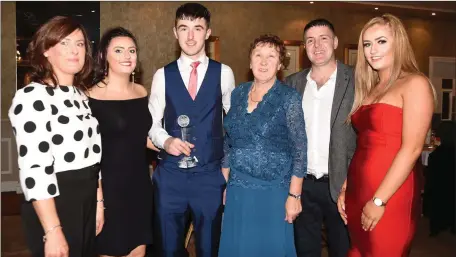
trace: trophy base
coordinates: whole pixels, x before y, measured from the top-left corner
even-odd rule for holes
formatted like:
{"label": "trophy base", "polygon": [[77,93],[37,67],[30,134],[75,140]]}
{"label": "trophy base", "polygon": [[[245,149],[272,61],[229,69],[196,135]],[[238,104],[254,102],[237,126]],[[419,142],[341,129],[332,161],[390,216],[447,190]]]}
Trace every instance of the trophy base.
{"label": "trophy base", "polygon": [[178,162],[178,167],[181,168],[185,169],[192,168],[197,166],[197,163],[196,158],[190,157],[185,157]]}

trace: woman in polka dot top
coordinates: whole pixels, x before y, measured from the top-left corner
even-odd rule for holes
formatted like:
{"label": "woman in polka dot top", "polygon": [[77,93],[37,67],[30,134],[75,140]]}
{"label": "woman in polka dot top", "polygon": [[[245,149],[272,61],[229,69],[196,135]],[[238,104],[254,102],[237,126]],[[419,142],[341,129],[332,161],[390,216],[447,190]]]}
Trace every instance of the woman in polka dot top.
{"label": "woman in polka dot top", "polygon": [[[94,256],[94,245],[96,233],[96,222],[101,225],[103,221],[102,191],[98,187],[99,164],[101,156],[101,141],[98,122],[92,115],[87,98],[83,91],[91,71],[90,42],[82,25],[66,17],[54,17],[41,27],[36,33],[28,47],[28,52],[32,68],[30,75],[31,83],[16,92],[9,114],[15,135],[19,155],[18,159],[21,186],[26,200],[22,208],[22,215],[28,244],[33,256]],[[97,205],[97,196],[100,201]]]}

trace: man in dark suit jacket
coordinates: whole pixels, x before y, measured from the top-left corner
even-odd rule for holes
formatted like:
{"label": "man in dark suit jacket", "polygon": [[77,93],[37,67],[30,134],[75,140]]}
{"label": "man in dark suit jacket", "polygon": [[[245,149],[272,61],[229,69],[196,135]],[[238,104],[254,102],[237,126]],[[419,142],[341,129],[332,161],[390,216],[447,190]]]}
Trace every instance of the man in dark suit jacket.
{"label": "man in dark suit jacket", "polygon": [[298,257],[321,257],[321,225],[325,222],[329,244],[329,257],[346,256],[349,246],[348,232],[339,214],[337,207],[337,200],[343,184],[346,178],[349,165],[356,147],[356,135],[351,125],[345,122],[352,108],[354,97],[354,79],[353,68],[336,61],[334,51],[337,47],[338,41],[332,24],[323,18],[309,22],[304,29],[304,37],[307,56],[312,63],[312,67],[289,76],[285,80],[285,84],[294,88],[303,95],[303,105],[308,141],[308,168],[302,191],[302,212],[295,222],[295,241]]}

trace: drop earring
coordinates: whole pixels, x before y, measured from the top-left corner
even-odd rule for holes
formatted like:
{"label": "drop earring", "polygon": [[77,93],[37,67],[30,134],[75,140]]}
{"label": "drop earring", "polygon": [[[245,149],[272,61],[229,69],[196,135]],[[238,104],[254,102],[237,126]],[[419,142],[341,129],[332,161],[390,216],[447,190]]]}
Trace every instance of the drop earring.
{"label": "drop earring", "polygon": [[134,70],[131,74],[131,79],[133,84],[135,81],[135,76],[134,78],[135,73]]}
{"label": "drop earring", "polygon": [[105,68],[104,73],[104,79],[103,80],[106,85],[109,83],[108,74],[107,68]]}

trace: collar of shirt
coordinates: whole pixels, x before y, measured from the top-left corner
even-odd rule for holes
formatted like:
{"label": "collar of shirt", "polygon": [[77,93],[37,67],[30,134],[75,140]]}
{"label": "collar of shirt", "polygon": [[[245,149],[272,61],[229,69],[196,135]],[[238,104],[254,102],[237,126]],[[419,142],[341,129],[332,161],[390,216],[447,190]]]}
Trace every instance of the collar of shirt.
{"label": "collar of shirt", "polygon": [[196,60],[194,60],[186,56],[183,55],[182,54],[178,60],[179,68],[180,71],[191,71],[192,67],[191,66],[192,63],[196,61],[200,61],[201,62],[199,66],[197,67],[203,66],[207,66],[209,59],[206,55],[202,55]]}

